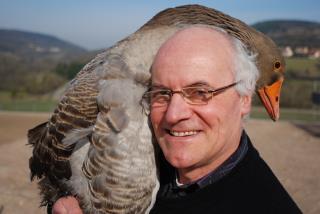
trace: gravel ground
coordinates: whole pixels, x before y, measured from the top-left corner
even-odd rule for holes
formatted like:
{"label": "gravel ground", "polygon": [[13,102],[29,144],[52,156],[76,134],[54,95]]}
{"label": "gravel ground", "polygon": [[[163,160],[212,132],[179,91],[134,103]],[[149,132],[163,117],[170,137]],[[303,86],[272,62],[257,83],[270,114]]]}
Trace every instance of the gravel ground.
{"label": "gravel ground", "polygon": [[[246,125],[246,129],[252,141],[271,168],[297,203],[304,213],[316,214],[320,213],[320,140],[319,136],[320,131],[319,124],[313,124],[311,130],[313,130],[312,135],[308,131],[308,124],[294,124],[289,122],[281,121],[275,123],[268,120],[250,120]],[[31,150],[30,146],[25,146],[27,141],[26,136],[27,130],[42,122],[45,122],[49,116],[47,113],[22,113],[0,112],[0,181],[2,185],[0,187],[0,214],[31,213],[45,213],[45,209],[38,208],[39,204],[39,200],[38,191],[34,181],[32,184],[29,179],[28,160],[31,155]]]}

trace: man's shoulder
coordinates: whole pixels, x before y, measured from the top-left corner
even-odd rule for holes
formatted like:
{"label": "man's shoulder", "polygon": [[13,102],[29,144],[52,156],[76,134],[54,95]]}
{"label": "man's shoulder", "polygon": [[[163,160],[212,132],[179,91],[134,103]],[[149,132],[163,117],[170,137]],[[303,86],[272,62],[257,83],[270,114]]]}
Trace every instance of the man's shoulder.
{"label": "man's shoulder", "polygon": [[[270,167],[268,165],[263,159],[253,145],[249,137],[247,137],[248,149],[246,154],[244,157],[227,177],[232,180],[232,183],[237,183],[244,187],[254,190],[258,190],[262,188],[268,189],[272,186],[278,186],[282,187],[282,186]],[[260,188],[253,188],[258,187]]]}
{"label": "man's shoulder", "polygon": [[268,165],[261,157],[249,139],[248,144],[248,150],[246,155],[243,159],[225,179],[221,183],[221,188],[229,194],[232,194],[234,199],[238,199],[239,207],[242,204],[251,203],[250,207],[254,209],[264,208],[270,211],[269,213],[277,213],[290,211],[290,213],[301,213],[301,212],[293,200]]}

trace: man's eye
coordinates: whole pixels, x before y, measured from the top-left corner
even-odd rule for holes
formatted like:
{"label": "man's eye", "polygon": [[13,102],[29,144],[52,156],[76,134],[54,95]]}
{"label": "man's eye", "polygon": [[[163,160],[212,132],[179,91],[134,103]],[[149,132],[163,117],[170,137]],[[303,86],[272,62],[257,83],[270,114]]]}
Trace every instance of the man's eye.
{"label": "man's eye", "polygon": [[158,90],[160,91],[155,91],[151,93],[151,103],[155,104],[156,103],[166,103],[169,99],[170,101],[170,91],[166,90]]}
{"label": "man's eye", "polygon": [[170,95],[170,91],[164,90],[158,90],[160,91],[155,91],[152,93],[153,97],[157,97],[166,96]]}
{"label": "man's eye", "polygon": [[188,92],[189,96],[193,96],[204,97],[208,94],[208,90],[204,88],[195,88],[188,90]]}

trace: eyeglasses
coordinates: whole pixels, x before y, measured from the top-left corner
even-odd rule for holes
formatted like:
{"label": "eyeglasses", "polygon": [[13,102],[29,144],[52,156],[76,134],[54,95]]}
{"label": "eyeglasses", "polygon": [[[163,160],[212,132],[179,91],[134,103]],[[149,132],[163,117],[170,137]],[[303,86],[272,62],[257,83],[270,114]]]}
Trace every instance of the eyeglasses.
{"label": "eyeglasses", "polygon": [[217,95],[234,86],[240,82],[238,81],[226,86],[216,89],[206,86],[196,86],[186,87],[179,90],[174,91],[169,89],[160,89],[150,90],[144,93],[142,97],[141,103],[146,113],[149,113],[151,107],[159,107],[168,105],[170,101],[172,96],[176,93],[181,95],[188,104],[195,105],[206,105],[212,97]]}

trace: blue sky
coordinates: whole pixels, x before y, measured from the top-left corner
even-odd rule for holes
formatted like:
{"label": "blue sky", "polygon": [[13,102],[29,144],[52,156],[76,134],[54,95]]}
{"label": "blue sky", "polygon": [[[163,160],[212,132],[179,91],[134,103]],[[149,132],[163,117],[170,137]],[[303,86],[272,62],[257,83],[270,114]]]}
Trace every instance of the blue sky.
{"label": "blue sky", "polygon": [[200,4],[217,9],[237,18],[249,24],[255,23],[259,21],[278,19],[293,19],[315,21],[320,22],[320,0],[209,0],[205,1],[167,0],[156,1],[154,0],[119,0],[115,1],[99,0],[0,0],[0,28],[25,30],[40,33],[49,34],[78,45],[90,50],[105,48],[128,35],[136,30],[158,12],[169,7],[173,7],[186,4]]}

